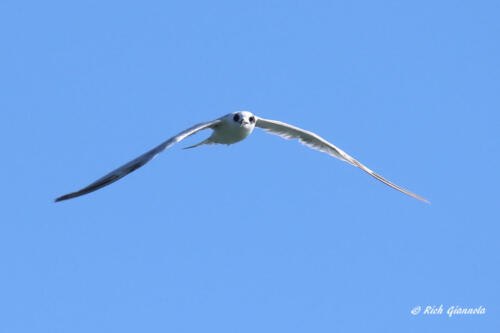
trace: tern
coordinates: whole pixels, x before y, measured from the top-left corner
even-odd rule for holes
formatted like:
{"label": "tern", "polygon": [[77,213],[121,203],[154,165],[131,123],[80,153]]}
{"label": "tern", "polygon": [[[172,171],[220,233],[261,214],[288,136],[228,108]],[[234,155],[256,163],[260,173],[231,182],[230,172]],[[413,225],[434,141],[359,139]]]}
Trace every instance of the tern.
{"label": "tern", "polygon": [[266,119],[258,117],[247,111],[237,111],[223,116],[213,121],[199,123],[183,131],[162,143],[156,147],[114,170],[87,186],[77,191],[55,198],[57,202],[81,196],[97,190],[118,180],[146,164],[163,151],[197,132],[207,129],[213,129],[212,133],[208,138],[197,144],[184,148],[185,149],[194,148],[203,145],[221,144],[230,145],[241,141],[249,136],[257,126],[271,134],[277,135],[287,139],[298,139],[300,143],[339,159],[359,168],[378,180],[399,191],[429,204],[428,200],[393,183],[376,173],[331,143],[316,134],[280,121]]}

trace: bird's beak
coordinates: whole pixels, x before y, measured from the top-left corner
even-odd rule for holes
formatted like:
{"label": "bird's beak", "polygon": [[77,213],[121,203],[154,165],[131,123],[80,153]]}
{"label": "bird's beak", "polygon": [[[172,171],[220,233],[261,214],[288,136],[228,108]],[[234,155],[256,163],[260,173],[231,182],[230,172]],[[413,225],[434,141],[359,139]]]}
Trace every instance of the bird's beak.
{"label": "bird's beak", "polygon": [[248,124],[249,124],[249,122],[244,120],[242,120],[240,124],[240,127],[242,127]]}

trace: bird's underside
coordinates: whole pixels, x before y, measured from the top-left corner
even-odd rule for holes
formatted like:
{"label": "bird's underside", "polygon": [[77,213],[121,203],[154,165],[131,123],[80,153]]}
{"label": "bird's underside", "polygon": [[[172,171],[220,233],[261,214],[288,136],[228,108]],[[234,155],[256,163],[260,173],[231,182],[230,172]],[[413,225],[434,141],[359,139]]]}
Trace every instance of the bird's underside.
{"label": "bird's underside", "polygon": [[107,174],[94,182],[78,191],[67,194],[55,199],[56,202],[74,198],[95,191],[116,181],[146,164],[164,150],[192,135],[202,130],[209,129],[213,130],[212,135],[208,138],[200,143],[186,148],[192,148],[206,144],[232,144],[241,141],[251,134],[254,128],[257,127],[264,129],[266,132],[280,136],[286,139],[298,139],[300,143],[317,150],[326,153],[361,169],[376,179],[393,188],[399,191],[424,202],[429,203],[428,200],[409,191],[393,183],[374,172],[364,165],[334,145],[314,133],[299,128],[279,121],[265,119],[257,117],[246,111],[233,112],[213,121],[201,123],[191,127],[171,138],[149,151]]}

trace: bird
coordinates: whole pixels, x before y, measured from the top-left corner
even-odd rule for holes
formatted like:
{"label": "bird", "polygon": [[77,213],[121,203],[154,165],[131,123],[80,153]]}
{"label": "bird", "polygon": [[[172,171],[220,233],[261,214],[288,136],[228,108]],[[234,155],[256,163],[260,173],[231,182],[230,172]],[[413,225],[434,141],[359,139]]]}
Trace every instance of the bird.
{"label": "bird", "polygon": [[85,187],[77,191],[66,194],[56,198],[55,202],[63,201],[90,193],[113,183],[146,164],[163,151],[186,138],[203,130],[211,129],[212,133],[208,138],[194,145],[183,148],[189,149],[205,145],[223,144],[230,145],[241,141],[248,137],[256,127],[260,128],[271,134],[277,135],[285,139],[296,139],[305,146],[322,152],[346,162],[362,170],[383,183],[409,196],[429,204],[428,200],[393,183],[376,173],[336,146],[314,133],[280,121],[261,118],[248,111],[236,111],[211,121],[199,123],[179,133],[152,149],[114,170]]}

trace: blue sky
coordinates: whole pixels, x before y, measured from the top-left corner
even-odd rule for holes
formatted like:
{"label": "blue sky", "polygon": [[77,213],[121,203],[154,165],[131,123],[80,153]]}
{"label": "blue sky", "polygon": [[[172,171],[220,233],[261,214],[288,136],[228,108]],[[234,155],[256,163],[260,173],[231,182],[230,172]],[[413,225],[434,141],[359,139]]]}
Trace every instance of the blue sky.
{"label": "blue sky", "polygon": [[[499,3],[495,1],[379,1],[206,1],[2,1],[0,5],[0,92],[2,154],[0,246],[0,332],[372,332],[495,332],[500,326],[498,245],[500,89]],[[210,120],[236,110],[249,110],[263,117],[285,121],[320,134],[390,180],[431,200],[429,206],[391,189],[345,163],[292,142],[256,130],[247,140],[232,146],[211,146],[185,151],[179,148],[200,141],[209,134],[204,131],[163,153],[151,163],[118,182],[87,196],[55,205],[54,197],[76,190],[195,123]],[[411,316],[413,306],[438,305],[487,308],[485,316]]]}

